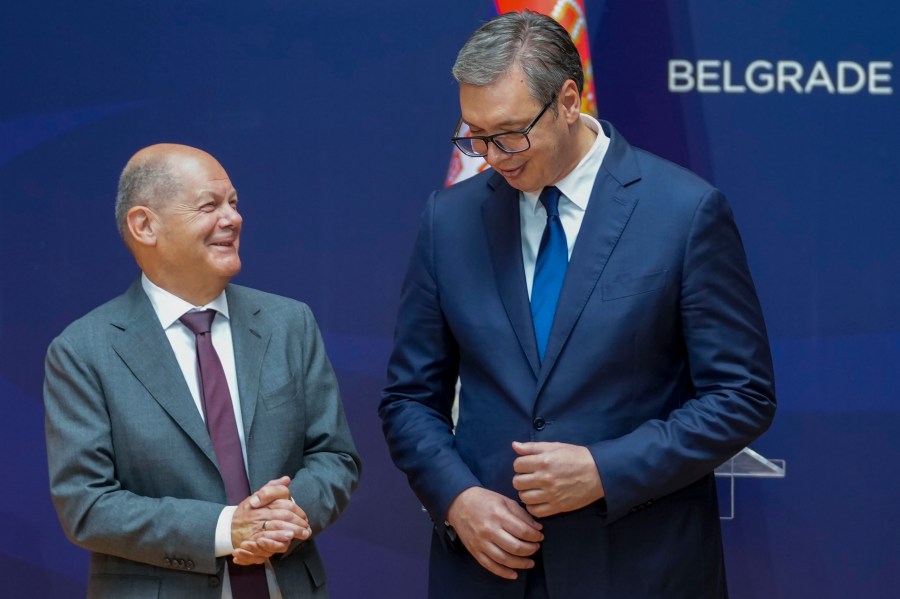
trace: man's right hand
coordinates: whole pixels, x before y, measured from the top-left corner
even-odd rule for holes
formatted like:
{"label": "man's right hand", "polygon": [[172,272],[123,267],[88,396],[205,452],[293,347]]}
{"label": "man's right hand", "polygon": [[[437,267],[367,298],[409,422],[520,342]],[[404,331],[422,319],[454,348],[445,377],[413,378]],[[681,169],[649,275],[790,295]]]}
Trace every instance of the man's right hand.
{"label": "man's right hand", "polygon": [[448,510],[447,520],[468,550],[482,566],[497,576],[512,580],[518,577],[516,570],[528,569],[534,567],[534,561],[528,558],[540,548],[539,543],[543,540],[542,525],[514,500],[481,487],[470,487],[456,497]]}
{"label": "man's right hand", "polygon": [[307,540],[312,533],[305,513],[292,499],[289,488],[290,478],[283,477],[270,481],[254,494],[239,503],[232,519],[232,545],[235,549],[233,553],[236,563],[243,565],[262,563],[276,553],[286,552],[294,539]]}

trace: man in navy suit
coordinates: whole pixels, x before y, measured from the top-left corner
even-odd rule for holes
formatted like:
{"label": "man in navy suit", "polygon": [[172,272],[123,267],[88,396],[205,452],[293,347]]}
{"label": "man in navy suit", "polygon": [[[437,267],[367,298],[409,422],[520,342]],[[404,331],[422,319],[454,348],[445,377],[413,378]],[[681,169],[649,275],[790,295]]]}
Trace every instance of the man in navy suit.
{"label": "man in navy suit", "polygon": [[[769,428],[775,409],[773,371],[763,317],[730,208],[721,193],[689,171],[632,146],[609,124],[579,113],[584,76],[577,50],[565,30],[550,18],[527,12],[500,15],[477,30],[460,52],[452,73],[460,84],[461,121],[471,132],[453,139],[465,154],[483,155],[493,169],[430,196],[403,287],[389,377],[379,410],[392,457],[435,522],[430,561],[429,597],[662,599],[727,597],[723,555],[713,470]],[[560,289],[553,293],[549,325],[539,315],[547,297],[545,250],[555,244],[561,248]],[[461,381],[458,421],[451,417],[457,379]]]}

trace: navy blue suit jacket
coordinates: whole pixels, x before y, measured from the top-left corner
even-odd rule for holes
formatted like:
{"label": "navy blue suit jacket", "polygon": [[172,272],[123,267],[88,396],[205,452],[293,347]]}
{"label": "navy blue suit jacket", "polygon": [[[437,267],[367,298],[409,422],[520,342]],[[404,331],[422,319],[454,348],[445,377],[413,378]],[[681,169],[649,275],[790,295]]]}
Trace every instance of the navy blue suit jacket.
{"label": "navy blue suit jacket", "polygon": [[[606,499],[576,511],[543,519],[545,539],[541,547],[552,598],[602,597],[606,599],[725,597],[726,591],[713,469],[767,429],[775,412],[773,372],[764,322],[733,216],[723,194],[687,170],[629,145],[607,122],[602,124],[612,141],[599,171],[571,258],[543,363],[538,358],[522,261],[518,193],[492,170],[430,196],[402,292],[395,343],[380,412],[394,461],[408,476],[414,491],[437,524],[431,552],[430,581],[431,597],[522,597],[524,576],[512,582],[493,576],[443,534],[442,526],[452,499],[468,487],[479,485],[515,499],[512,440],[560,441],[589,447],[606,491]],[[450,415],[457,375],[461,380],[459,419],[454,432]]]}

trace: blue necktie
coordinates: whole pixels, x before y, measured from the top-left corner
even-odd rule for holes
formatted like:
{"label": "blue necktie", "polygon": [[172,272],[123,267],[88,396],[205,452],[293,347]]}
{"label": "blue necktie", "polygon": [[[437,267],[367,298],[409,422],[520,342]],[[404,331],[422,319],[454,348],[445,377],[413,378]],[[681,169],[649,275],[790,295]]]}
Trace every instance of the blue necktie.
{"label": "blue necktie", "polygon": [[545,187],[539,198],[547,212],[547,223],[541,241],[536,261],[531,298],[531,308],[537,345],[541,360],[543,360],[550,334],[559,296],[565,276],[568,263],[568,249],[566,237],[559,215],[558,206],[560,191],[555,187]]}

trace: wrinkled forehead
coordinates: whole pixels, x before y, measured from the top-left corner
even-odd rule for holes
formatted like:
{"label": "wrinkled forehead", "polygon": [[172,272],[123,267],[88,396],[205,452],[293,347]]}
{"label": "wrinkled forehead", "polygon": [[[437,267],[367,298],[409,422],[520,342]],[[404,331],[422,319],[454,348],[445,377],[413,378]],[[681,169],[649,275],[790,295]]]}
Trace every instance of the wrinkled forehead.
{"label": "wrinkled forehead", "polygon": [[460,83],[460,108],[463,121],[473,129],[489,130],[525,127],[542,107],[531,95],[523,74],[520,78],[506,77],[487,85],[478,86]]}
{"label": "wrinkled forehead", "polygon": [[182,181],[185,190],[194,195],[209,194],[220,196],[226,196],[236,195],[235,189],[227,173],[220,163],[210,155],[204,153],[178,157],[173,157],[173,166]]}

